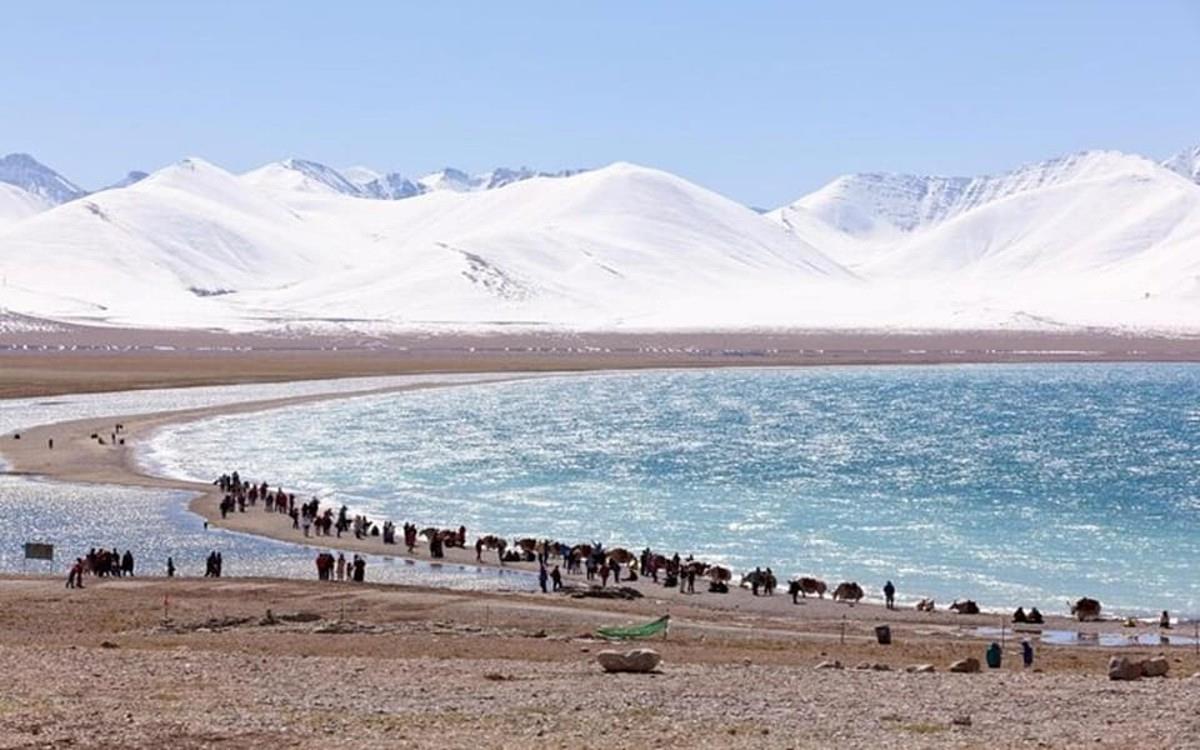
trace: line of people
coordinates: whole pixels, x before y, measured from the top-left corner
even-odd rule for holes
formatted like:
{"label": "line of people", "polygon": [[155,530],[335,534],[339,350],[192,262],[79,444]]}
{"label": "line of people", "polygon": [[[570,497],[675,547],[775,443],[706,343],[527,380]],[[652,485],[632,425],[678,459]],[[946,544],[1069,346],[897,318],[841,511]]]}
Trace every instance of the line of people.
{"label": "line of people", "polygon": [[318,580],[343,582],[347,580],[361,584],[365,579],[366,559],[356,553],[349,562],[341,551],[335,556],[329,552],[322,552],[317,555],[315,562],[318,576]]}

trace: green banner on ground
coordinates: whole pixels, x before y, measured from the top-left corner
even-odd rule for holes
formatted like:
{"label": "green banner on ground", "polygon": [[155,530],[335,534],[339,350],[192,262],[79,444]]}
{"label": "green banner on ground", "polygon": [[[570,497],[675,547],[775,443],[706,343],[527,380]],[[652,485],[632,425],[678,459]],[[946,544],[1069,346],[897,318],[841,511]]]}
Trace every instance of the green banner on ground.
{"label": "green banner on ground", "polygon": [[651,622],[641,625],[635,626],[599,628],[596,632],[600,637],[619,640],[647,638],[661,633],[666,634],[671,616],[666,615]]}

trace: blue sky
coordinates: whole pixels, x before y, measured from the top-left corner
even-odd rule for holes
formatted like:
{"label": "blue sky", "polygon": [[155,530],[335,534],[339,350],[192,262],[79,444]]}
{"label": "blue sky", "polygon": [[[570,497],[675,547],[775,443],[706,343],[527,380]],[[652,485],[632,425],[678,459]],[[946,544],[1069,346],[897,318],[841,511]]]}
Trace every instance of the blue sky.
{"label": "blue sky", "polygon": [[449,164],[475,171],[502,165],[555,169],[627,160],[667,169],[751,205],[774,206],[790,201],[844,172],[872,170],[962,174],[989,172],[1085,148],[1115,148],[1161,158],[1200,141],[1200,2],[883,2],[875,3],[729,2],[186,2],[10,3],[0,8],[0,152],[28,151],[89,188],[115,181],[131,168],[152,169],[195,154],[237,171],[294,154],[338,166],[364,164],[416,174]]}

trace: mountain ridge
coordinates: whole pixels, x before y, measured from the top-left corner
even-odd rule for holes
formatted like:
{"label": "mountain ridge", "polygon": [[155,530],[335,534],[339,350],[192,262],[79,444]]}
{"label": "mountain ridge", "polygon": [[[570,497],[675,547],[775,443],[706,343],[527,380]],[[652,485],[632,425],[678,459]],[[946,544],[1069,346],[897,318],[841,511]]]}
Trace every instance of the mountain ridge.
{"label": "mountain ridge", "polygon": [[501,169],[473,175],[450,167],[415,180],[362,168],[338,170],[308,159],[286,159],[238,175],[195,156],[116,186],[59,203],[0,182],[0,260],[9,283],[0,294],[0,308],[36,317],[131,326],[221,327],[237,330],[296,325],[344,325],[350,319],[374,327],[535,325],[569,328],[982,328],[1039,325],[1200,331],[1200,185],[1191,178],[1199,148],[1161,162],[1113,151],[1085,151],[974,178],[865,173],[841,177],[788,205],[763,214],[665,171],[620,161],[597,169],[551,173]]}

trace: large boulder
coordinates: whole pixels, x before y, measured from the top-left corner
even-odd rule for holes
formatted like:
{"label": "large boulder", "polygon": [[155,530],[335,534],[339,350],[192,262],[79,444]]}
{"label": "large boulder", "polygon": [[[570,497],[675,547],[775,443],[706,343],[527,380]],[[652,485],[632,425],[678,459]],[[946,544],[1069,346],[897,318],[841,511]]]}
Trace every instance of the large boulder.
{"label": "large boulder", "polygon": [[1143,677],[1162,677],[1166,676],[1169,670],[1169,662],[1164,656],[1160,655],[1143,661],[1141,665],[1141,672]]}
{"label": "large boulder", "polygon": [[638,649],[622,653],[617,651],[607,650],[599,652],[596,656],[598,662],[604,671],[612,673],[622,672],[647,673],[654,671],[661,662],[661,654],[651,649]]}
{"label": "large boulder", "polygon": [[1114,656],[1110,658],[1108,665],[1108,676],[1110,680],[1128,681],[1140,679],[1142,675],[1142,666],[1141,662],[1131,660],[1123,656]]}
{"label": "large boulder", "polygon": [[981,664],[979,660],[973,657],[969,657],[952,663],[948,668],[950,672],[959,673],[977,673],[981,671]]}

